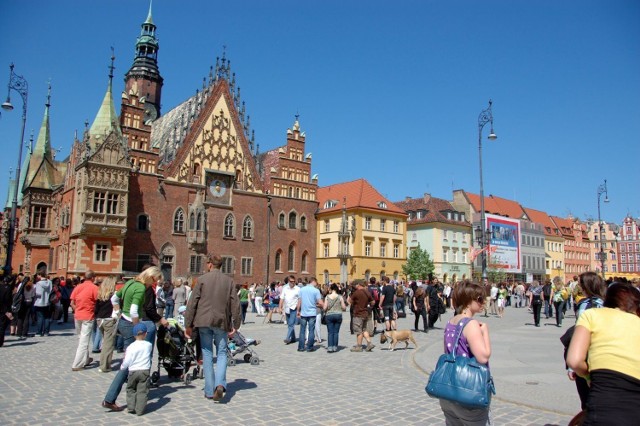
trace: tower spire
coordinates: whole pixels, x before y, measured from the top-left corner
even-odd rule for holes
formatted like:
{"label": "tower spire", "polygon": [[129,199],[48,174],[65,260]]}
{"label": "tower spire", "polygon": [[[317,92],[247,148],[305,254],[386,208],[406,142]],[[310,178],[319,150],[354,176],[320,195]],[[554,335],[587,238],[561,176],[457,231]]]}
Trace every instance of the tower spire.
{"label": "tower spire", "polygon": [[107,90],[95,119],[89,131],[90,135],[92,139],[104,141],[110,132],[115,132],[121,136],[121,131],[119,125],[112,93],[112,85],[115,56],[113,48],[112,49],[111,62],[109,68],[109,80]]}
{"label": "tower spire", "polygon": [[152,12],[152,0],[150,0],[148,15],[145,21],[145,24],[149,24],[153,25]]}

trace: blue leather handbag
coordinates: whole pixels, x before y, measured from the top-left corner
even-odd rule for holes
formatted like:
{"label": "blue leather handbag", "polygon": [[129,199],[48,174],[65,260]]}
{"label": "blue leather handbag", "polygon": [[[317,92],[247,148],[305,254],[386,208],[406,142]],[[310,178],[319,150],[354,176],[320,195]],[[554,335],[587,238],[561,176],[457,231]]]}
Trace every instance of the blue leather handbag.
{"label": "blue leather handbag", "polygon": [[464,328],[469,321],[466,321],[460,329],[455,341],[454,348],[450,354],[443,354],[439,358],[434,371],[430,375],[425,391],[432,398],[444,399],[461,405],[467,408],[486,408],[490,405],[492,394],[495,394],[495,387],[488,366],[480,363],[473,357],[469,358],[456,355],[460,337]]}

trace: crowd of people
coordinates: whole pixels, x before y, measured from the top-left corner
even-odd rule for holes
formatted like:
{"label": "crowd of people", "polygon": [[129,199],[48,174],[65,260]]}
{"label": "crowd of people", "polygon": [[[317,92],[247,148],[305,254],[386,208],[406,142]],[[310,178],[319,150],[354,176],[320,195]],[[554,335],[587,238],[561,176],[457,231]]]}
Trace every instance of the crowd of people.
{"label": "crowd of people", "polygon": [[[208,256],[208,271],[194,281],[177,278],[174,282],[165,279],[157,266],[147,265],[137,277],[125,281],[116,276],[98,277],[90,269],[82,276],[49,278],[43,270],[30,277],[20,274],[5,278],[0,286],[0,347],[4,343],[5,331],[21,340],[35,335],[48,336],[54,323],[68,323],[70,309],[79,339],[71,370],[82,371],[94,362],[92,354],[99,353],[98,371],[108,373],[114,365],[113,352],[125,351],[125,355],[102,402],[102,406],[113,411],[123,410],[115,401],[127,383],[127,409],[140,416],[144,413],[149,387],[149,376],[158,327],[169,327],[168,319],[179,320],[186,337],[197,341],[205,381],[204,398],[220,401],[226,392],[227,344],[246,320],[247,312],[252,311],[266,322],[286,323],[284,344],[297,343],[298,352],[315,352],[323,341],[322,325],[326,326],[326,353],[334,353],[348,347],[340,346],[339,338],[344,312],[349,311],[349,331],[355,338],[355,344],[348,348],[351,352],[370,352],[375,348],[374,335],[397,330],[397,318],[406,317],[408,308],[414,316],[414,332],[428,332],[449,308],[455,312],[444,326],[444,351],[451,351],[451,339],[461,331],[458,355],[474,357],[479,362],[487,365],[492,352],[488,326],[475,316],[504,318],[506,307],[529,309],[533,313],[535,326],[540,326],[541,315],[554,319],[560,328],[567,311],[573,309],[577,322],[563,337],[568,378],[575,381],[585,424],[603,424],[615,414],[622,424],[631,424],[640,413],[636,402],[640,394],[640,346],[640,291],[623,279],[603,280],[594,272],[586,272],[565,283],[559,278],[528,283],[440,283],[437,279],[409,282],[396,281],[386,277],[343,283],[320,284],[315,278],[303,279],[290,275],[281,282],[236,284],[220,270],[221,256]],[[489,409],[467,408],[450,401],[440,400],[447,424],[488,424]]]}

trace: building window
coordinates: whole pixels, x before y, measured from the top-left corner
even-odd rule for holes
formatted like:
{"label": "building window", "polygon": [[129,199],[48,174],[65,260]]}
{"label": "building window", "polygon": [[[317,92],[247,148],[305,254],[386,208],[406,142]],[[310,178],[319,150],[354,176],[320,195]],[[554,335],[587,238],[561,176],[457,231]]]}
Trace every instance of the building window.
{"label": "building window", "polygon": [[384,219],[380,219],[380,231],[385,231],[386,225],[386,220]]}
{"label": "building window", "polygon": [[621,261],[624,262],[626,261],[626,256],[625,254],[621,254]]}
{"label": "building window", "polygon": [[196,218],[196,231],[203,231],[204,229],[203,224],[204,220],[204,215],[202,212],[198,212]]}
{"label": "building window", "polygon": [[328,243],[324,243],[323,246],[323,257],[328,258],[329,256],[329,245]]}
{"label": "building window", "polygon": [[301,216],[300,219],[300,230],[305,231],[306,231],[307,227],[306,222],[306,218],[305,216]]}
{"label": "building window", "polygon": [[152,259],[151,255],[147,254],[139,254],[137,255],[136,264],[136,271],[141,272],[144,266],[152,263]]}
{"label": "building window", "polygon": [[224,256],[223,255],[222,260],[221,272],[225,274],[233,274],[234,268],[234,266],[233,257]]}
{"label": "building window", "polygon": [[454,263],[458,263],[458,252],[457,250],[453,250],[453,261]]}
{"label": "building window", "polygon": [[278,227],[282,229],[286,228],[285,227],[285,214],[283,213],[282,212],[279,216],[278,223]]}
{"label": "building window", "polygon": [[174,233],[184,233],[184,212],[182,208],[179,208],[176,212],[174,216],[174,225],[173,229]]}
{"label": "building window", "polygon": [[140,214],[138,217],[137,226],[137,230],[140,231],[148,231],[149,229],[149,219],[147,215],[145,214]]}
{"label": "building window", "polygon": [[399,258],[400,249],[400,245],[398,244],[394,244],[393,253],[393,257],[395,258]]}
{"label": "building window", "polygon": [[253,259],[244,257],[241,260],[241,275],[251,275],[253,274],[252,269],[253,263]]}
{"label": "building window", "polygon": [[194,274],[198,274],[202,273],[203,263],[203,256],[201,255],[191,255],[190,258],[190,265],[189,269],[190,273]]}
{"label": "building window", "polygon": [[289,247],[288,252],[288,271],[294,271],[295,263],[295,248],[293,244],[292,243]]}
{"label": "building window", "polygon": [[244,220],[243,225],[243,239],[253,239],[253,222],[251,218],[252,217],[247,216]]}
{"label": "building window", "polygon": [[307,272],[308,255],[305,251],[305,253],[303,253],[301,260],[301,271],[303,272]]}
{"label": "building window", "polygon": [[96,245],[95,243],[94,256],[95,256],[94,261],[97,263],[106,263],[108,260],[109,245],[105,243],[97,243]]}
{"label": "building window", "polygon": [[444,229],[446,230],[443,230],[443,240],[446,241],[447,241],[448,237],[448,230]]}
{"label": "building window", "polygon": [[104,213],[105,202],[106,198],[106,193],[102,192],[96,192],[95,194],[94,192],[93,212],[96,213]]}
{"label": "building window", "polygon": [[462,252],[462,263],[467,263],[467,252],[468,251],[464,250]]}
{"label": "building window", "polygon": [[449,261],[449,257],[448,255],[449,251],[448,249],[444,249],[443,252],[443,262],[447,262]]}
{"label": "building window", "polygon": [[34,206],[33,210],[31,227],[37,229],[47,229],[47,214],[48,208],[45,206]]}
{"label": "building window", "polygon": [[107,196],[106,211],[107,214],[117,214],[118,202],[119,197],[118,194],[108,194]]}
{"label": "building window", "polygon": [[394,233],[398,233],[399,231],[399,221],[394,221],[393,224],[393,231]]}
{"label": "building window", "polygon": [[282,253],[281,251],[277,251],[276,253],[274,263],[276,273],[277,272],[281,271],[281,259]]}
{"label": "building window", "polygon": [[296,229],[297,221],[297,216],[295,212],[290,212],[289,217],[289,229]]}
{"label": "building window", "polygon": [[380,246],[380,257],[386,257],[386,243],[381,243]]}
{"label": "building window", "polygon": [[234,236],[234,218],[232,214],[228,214],[225,219],[224,226],[224,238],[233,238]]}
{"label": "building window", "polygon": [[329,220],[325,220],[324,223],[324,231],[326,232],[330,232],[330,222]]}
{"label": "building window", "polygon": [[371,217],[365,217],[365,230],[371,230]]}
{"label": "building window", "polygon": [[371,250],[372,244],[370,241],[366,241],[368,242],[365,242],[365,256],[367,256],[367,257],[371,256]]}
{"label": "building window", "polygon": [[196,225],[195,222],[195,213],[193,212],[190,213],[189,224],[189,229],[191,230],[195,230]]}

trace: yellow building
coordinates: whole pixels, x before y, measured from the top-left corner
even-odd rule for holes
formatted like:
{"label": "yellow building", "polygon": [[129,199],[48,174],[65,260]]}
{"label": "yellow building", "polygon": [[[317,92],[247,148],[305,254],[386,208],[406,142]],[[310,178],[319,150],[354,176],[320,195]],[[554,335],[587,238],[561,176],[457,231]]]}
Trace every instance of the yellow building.
{"label": "yellow building", "polygon": [[393,279],[402,279],[402,267],[406,262],[406,224],[407,214],[384,197],[363,178],[354,181],[318,188],[317,239],[317,249],[316,270],[320,282],[351,282],[355,279],[368,279],[372,276],[378,278],[385,275]]}

